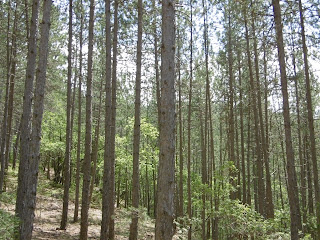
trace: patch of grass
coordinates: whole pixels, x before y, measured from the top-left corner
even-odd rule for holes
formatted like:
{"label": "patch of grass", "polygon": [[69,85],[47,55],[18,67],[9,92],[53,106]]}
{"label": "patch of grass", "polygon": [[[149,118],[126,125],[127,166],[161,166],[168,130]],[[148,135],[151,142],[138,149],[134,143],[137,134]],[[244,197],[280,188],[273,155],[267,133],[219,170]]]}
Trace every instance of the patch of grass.
{"label": "patch of grass", "polygon": [[8,191],[6,192],[2,192],[0,195],[0,201],[1,203],[10,204],[15,204],[16,198],[16,191]]}
{"label": "patch of grass", "polygon": [[17,217],[0,209],[0,238],[5,240],[9,240],[14,239],[17,235],[18,234],[16,230],[18,229],[19,222]]}

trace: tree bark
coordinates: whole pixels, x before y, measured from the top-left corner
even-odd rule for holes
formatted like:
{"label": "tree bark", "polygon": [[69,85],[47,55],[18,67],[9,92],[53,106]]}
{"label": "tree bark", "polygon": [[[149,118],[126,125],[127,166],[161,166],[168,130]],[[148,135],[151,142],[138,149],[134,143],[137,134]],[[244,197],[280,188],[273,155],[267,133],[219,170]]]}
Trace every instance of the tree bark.
{"label": "tree bark", "polygon": [[68,218],[69,191],[70,185],[70,169],[71,147],[71,108],[72,102],[71,97],[72,85],[71,81],[72,73],[72,61],[71,63],[72,55],[72,0],[69,0],[69,23],[68,38],[69,36],[68,43],[68,68],[67,79],[67,96],[66,129],[66,144],[64,164],[64,191],[63,202],[62,217],[60,225],[60,230],[65,230],[67,226]]}
{"label": "tree bark", "polygon": [[174,232],[174,194],[175,178],[174,174],[175,164],[174,157],[175,159],[175,91],[174,87],[175,73],[175,23],[174,0],[162,0],[162,32],[161,77],[161,102],[160,107],[161,111],[160,120],[160,155],[159,164],[158,187],[158,196],[156,216],[155,239],[157,240],[172,239]]}
{"label": "tree bark", "polygon": [[40,152],[41,130],[42,121],[44,106],[44,100],[46,76],[47,64],[48,47],[50,23],[50,16],[52,1],[50,0],[45,0],[43,4],[43,17],[41,23],[41,36],[39,48],[39,59],[36,77],[34,96],[34,101],[32,121],[32,129],[30,145],[30,151],[28,157],[27,168],[24,173],[26,176],[27,184],[24,198],[25,202],[22,208],[22,215],[20,215],[20,239],[29,240],[32,236],[33,224],[35,213],[34,213],[36,205],[36,196],[38,177],[38,171],[40,160]]}
{"label": "tree bark", "polygon": [[283,99],[283,113],[285,133],[286,145],[287,166],[288,182],[288,186],[289,190],[288,193],[290,209],[291,227],[291,240],[300,239],[298,234],[299,230],[302,230],[299,201],[297,184],[296,173],[294,162],[294,155],[292,143],[291,130],[290,119],[289,104],[289,100],[287,86],[287,78],[285,60],[285,54],[284,49],[282,28],[281,17],[281,11],[280,7],[279,0],[273,0],[272,2],[273,6],[275,25],[277,43],[278,53],[278,58],[280,67],[281,81],[281,87]]}
{"label": "tree bark", "polygon": [[112,92],[111,91],[111,36],[110,15],[111,17],[110,8],[110,0],[105,0],[105,7],[106,25],[105,29],[106,33],[106,79],[106,84],[105,114],[105,141],[104,162],[103,185],[102,208],[102,215],[101,232],[100,239],[104,240],[108,239],[109,235],[109,227],[111,219],[110,205],[113,204],[113,199],[111,189],[111,168],[112,166],[110,150],[111,150],[111,107],[112,103],[111,96]]}
{"label": "tree bark", "polygon": [[9,81],[10,87],[9,85],[10,92],[9,90],[8,109],[8,114],[7,125],[5,149],[5,168],[7,171],[8,167],[10,155],[11,145],[12,120],[13,116],[14,98],[14,92],[16,75],[17,57],[17,38],[16,40],[17,27],[18,17],[17,19],[18,8],[18,4],[17,1],[15,5],[14,24],[12,34],[12,44],[11,51],[10,64],[11,68],[10,72]]}
{"label": "tree bark", "polygon": [[89,200],[90,186],[91,161],[92,141],[92,82],[93,78],[92,74],[93,62],[93,40],[94,20],[95,0],[90,0],[89,30],[88,55],[88,68],[87,73],[88,71],[87,81],[86,88],[87,86],[86,97],[86,121],[85,144],[85,154],[83,164],[83,177],[82,200],[81,214],[80,233],[80,240],[86,240],[88,233],[88,213],[90,204]]}
{"label": "tree bark", "polygon": [[257,164],[256,169],[258,181],[258,205],[257,209],[261,215],[264,215],[264,205],[265,207],[264,200],[265,195],[264,193],[265,189],[264,188],[263,178],[262,159],[262,155],[260,142],[259,125],[259,117],[258,110],[256,104],[257,97],[256,93],[256,89],[253,76],[253,73],[251,57],[249,41],[249,36],[247,24],[247,14],[245,10],[244,12],[245,35],[246,37],[246,49],[248,61],[249,74],[250,82],[250,93],[252,105],[254,116],[254,124],[255,140],[256,150],[255,150],[257,157]]}
{"label": "tree bark", "polygon": [[[190,74],[189,86],[188,107],[188,124],[187,122],[188,145],[187,154],[188,152],[187,159],[187,185],[188,201],[187,210],[188,214],[188,218],[191,219],[192,217],[192,204],[191,183],[191,125],[192,105],[191,107],[192,101],[192,92],[193,70],[193,11],[192,0],[190,0],[189,5],[190,3],[190,64],[189,68]],[[192,234],[192,225],[191,220],[188,227],[188,240],[191,240]]]}
{"label": "tree bark", "polygon": [[314,182],[315,202],[316,208],[317,224],[317,238],[320,238],[320,196],[319,179],[318,172],[317,153],[315,137],[314,125],[313,108],[312,103],[311,88],[310,79],[308,58],[308,54],[306,42],[305,30],[304,21],[302,1],[300,0],[299,1],[300,21],[302,41],[303,52],[304,62],[305,82],[306,86],[306,91],[307,107],[308,117],[309,135],[311,147],[311,154],[313,169],[313,178]]}
{"label": "tree bark", "polygon": [[76,177],[75,184],[76,182],[75,191],[75,205],[73,221],[76,222],[78,221],[79,205],[79,199],[80,177],[80,166],[81,144],[81,135],[82,117],[81,113],[82,113],[81,109],[82,103],[81,105],[82,93],[81,87],[82,83],[82,62],[83,64],[82,57],[83,35],[83,17],[82,4],[82,0],[80,2],[80,34],[79,39],[80,43],[79,49],[80,47],[79,60],[79,77],[78,98],[78,120],[77,124],[78,124],[77,143],[77,147],[76,168]]}
{"label": "tree bark", "polygon": [[237,183],[236,176],[237,176],[235,167],[236,168],[235,156],[235,152],[234,131],[235,133],[234,126],[234,111],[233,107],[234,101],[234,95],[233,90],[234,92],[233,86],[234,82],[233,67],[233,52],[232,48],[231,23],[231,12],[229,9],[228,18],[228,31],[227,35],[228,39],[227,47],[228,57],[228,66],[229,88],[229,112],[228,125],[229,123],[228,139],[230,146],[229,153],[230,151],[230,161],[233,163],[234,167],[230,168],[229,171],[230,184],[235,188],[231,190],[230,195],[230,199],[235,200],[237,196],[236,195],[236,187]]}
{"label": "tree bark", "polygon": [[139,180],[139,164],[140,134],[140,130],[141,106],[140,108],[141,100],[141,71],[142,49],[142,21],[143,5],[142,0],[138,0],[138,32],[137,51],[136,74],[135,99],[135,120],[134,124],[133,147],[133,165],[132,188],[132,205],[133,209],[132,214],[132,221],[130,225],[130,231],[129,240],[137,240],[138,234],[139,200],[139,187],[140,189]]}
{"label": "tree bark", "polygon": [[[18,182],[16,204],[15,213],[17,217],[21,220],[25,215],[25,205],[27,201],[26,196],[28,185],[28,171],[30,171],[29,161],[29,148],[31,143],[30,139],[31,129],[30,131],[31,124],[30,124],[32,104],[34,78],[35,76],[35,72],[37,49],[38,16],[39,14],[39,0],[33,0],[30,33],[28,41],[28,51],[27,64],[25,85],[24,89],[23,112],[21,122],[21,130],[20,157],[18,177]],[[20,221],[20,225],[18,231],[23,233],[24,229],[24,223]]]}

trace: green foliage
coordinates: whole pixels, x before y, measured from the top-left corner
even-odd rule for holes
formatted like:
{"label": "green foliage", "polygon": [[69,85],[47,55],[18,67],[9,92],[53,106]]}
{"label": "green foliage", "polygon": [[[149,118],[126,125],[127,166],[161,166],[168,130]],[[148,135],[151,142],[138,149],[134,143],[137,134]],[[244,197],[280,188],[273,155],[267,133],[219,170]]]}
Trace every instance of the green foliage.
{"label": "green foliage", "polygon": [[19,222],[17,218],[15,216],[0,209],[0,233],[1,239],[5,240],[9,240],[14,239],[17,234],[18,234],[16,230],[18,229]]}
{"label": "green foliage", "polygon": [[229,199],[226,199],[220,202],[219,210],[213,214],[218,218],[220,223],[219,226],[222,231],[228,233],[228,235],[235,237],[253,236],[257,239],[265,239],[267,232],[268,223],[253,209],[249,206],[241,204],[237,201],[233,201]]}

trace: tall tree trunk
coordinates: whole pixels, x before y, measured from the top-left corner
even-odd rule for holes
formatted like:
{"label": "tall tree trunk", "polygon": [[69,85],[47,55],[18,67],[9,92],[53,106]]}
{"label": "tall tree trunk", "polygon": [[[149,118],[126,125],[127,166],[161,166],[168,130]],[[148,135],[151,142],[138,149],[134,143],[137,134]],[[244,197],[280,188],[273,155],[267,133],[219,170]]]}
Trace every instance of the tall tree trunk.
{"label": "tall tree trunk", "polygon": [[80,43],[79,64],[79,77],[78,98],[78,120],[77,124],[78,124],[77,142],[77,146],[76,167],[76,177],[75,184],[76,182],[75,191],[75,205],[73,221],[76,222],[78,221],[79,208],[79,204],[80,172],[80,166],[81,144],[81,135],[82,117],[81,113],[82,113],[81,109],[82,103],[81,105],[82,93],[81,87],[82,83],[82,65],[83,61],[82,57],[83,35],[83,21],[82,0],[80,2],[80,34],[79,38]]}
{"label": "tall tree trunk", "polygon": [[140,141],[140,130],[141,106],[140,108],[141,100],[141,71],[142,49],[142,21],[143,5],[142,0],[138,0],[138,32],[137,51],[136,74],[135,99],[135,120],[134,124],[133,147],[133,164],[132,187],[132,205],[133,209],[132,216],[132,221],[130,225],[130,231],[129,240],[137,240],[138,234],[138,218],[139,210],[138,212],[139,202],[139,187],[140,189],[139,180],[139,163]]}
{"label": "tall tree trunk", "polygon": [[[26,193],[28,186],[28,178],[27,171],[29,171],[29,154],[31,127],[30,121],[31,117],[32,102],[33,92],[33,88],[35,73],[37,50],[38,17],[39,13],[39,0],[33,0],[32,11],[31,23],[30,28],[30,33],[28,41],[28,50],[27,65],[24,92],[23,110],[21,122],[21,128],[20,157],[18,177],[18,182],[16,204],[15,212],[17,217],[21,220],[25,215],[25,206],[27,201],[26,197]],[[24,222],[20,222],[20,226],[18,231],[24,232]]]}
{"label": "tall tree trunk", "polygon": [[175,21],[174,0],[162,0],[162,33],[161,76],[161,102],[160,107],[161,111],[160,126],[160,154],[159,165],[158,188],[158,196],[156,216],[155,240],[172,239],[174,232],[174,187],[175,183],[174,174],[175,164],[174,160],[175,152],[175,92],[174,88],[175,72]]}
{"label": "tall tree trunk", "polygon": [[[228,138],[230,149],[229,148],[230,156],[230,162],[231,160],[235,167],[236,166],[235,157],[235,153],[234,132],[235,132],[234,127],[234,111],[233,106],[234,102],[233,83],[234,85],[233,64],[233,58],[232,41],[231,30],[232,32],[231,25],[231,11],[229,8],[228,19],[228,34],[227,32],[228,38],[227,48],[228,56],[228,60],[229,94],[229,116],[228,123],[229,125]],[[229,170],[230,185],[234,187],[230,194],[230,199],[235,200],[237,196],[235,191],[237,183],[236,176],[237,176],[236,171],[235,169],[231,168]]]}
{"label": "tall tree trunk", "polygon": [[241,155],[241,165],[242,185],[242,201],[245,205],[247,202],[247,191],[246,184],[245,157],[244,137],[244,129],[243,110],[243,90],[242,81],[241,62],[241,55],[240,50],[237,55],[238,60],[238,64],[239,84],[239,100],[240,120],[240,135]]}
{"label": "tall tree trunk", "polygon": [[[179,100],[178,104],[179,124],[179,185],[178,190],[179,188],[179,195],[178,193],[179,199],[178,203],[179,202],[178,206],[177,217],[183,217],[184,208],[183,203],[184,203],[183,196],[184,198],[183,189],[183,168],[184,164],[183,147],[183,142],[184,144],[183,137],[183,126],[182,107],[183,109],[182,102],[182,91],[181,86],[182,88],[181,71],[181,60],[180,62],[181,54],[181,44],[179,41],[178,46],[177,54],[178,56],[177,60],[178,78],[178,96]],[[178,38],[180,42],[180,32],[178,28]]]}
{"label": "tall tree trunk", "polygon": [[12,169],[15,169],[16,168],[16,164],[17,154],[19,146],[20,141],[21,127],[21,119],[19,125],[19,126],[17,130],[17,131],[16,135],[17,134],[15,142],[13,149],[13,156],[12,165]]}
{"label": "tall tree trunk", "polygon": [[109,235],[109,227],[111,219],[110,205],[113,204],[113,199],[111,189],[111,169],[112,165],[110,152],[111,148],[111,107],[112,103],[111,96],[112,93],[111,88],[111,40],[110,7],[110,0],[105,0],[105,7],[106,25],[105,29],[106,33],[106,79],[106,84],[105,114],[105,139],[104,162],[103,185],[102,209],[102,213],[101,232],[100,239],[104,240],[108,239]]}
{"label": "tall tree trunk", "polygon": [[[157,110],[158,130],[160,129],[160,114],[161,116],[160,107],[160,100],[161,96],[160,87],[160,82],[158,58],[158,45],[157,24],[157,17],[158,15],[156,7],[156,0],[152,0],[153,18],[153,28],[154,48],[154,60],[155,76],[156,88]],[[153,169],[153,178],[154,198],[154,216],[156,216],[156,207],[157,203],[156,190],[157,192],[155,179],[156,177],[156,171],[157,170]],[[160,154],[159,157],[160,159]]]}
{"label": "tall tree trunk", "polygon": [[[261,139],[261,144],[263,153],[263,157],[266,168],[266,191],[264,185],[264,181],[262,181],[262,185],[263,191],[259,191],[264,194],[262,196],[265,200],[266,207],[265,205],[263,212],[265,217],[270,218],[274,218],[274,209],[272,197],[272,192],[270,176],[269,167],[268,151],[267,148],[265,132],[263,120],[262,106],[261,97],[261,85],[260,81],[259,62],[259,57],[258,53],[257,40],[255,30],[255,20],[253,17],[252,21],[252,25],[254,53],[255,70],[256,80],[256,88],[258,104],[259,119]],[[262,177],[263,179],[263,164],[261,164]],[[255,16],[255,12],[252,10],[252,16]]]}
{"label": "tall tree trunk", "polygon": [[308,117],[309,135],[311,147],[311,154],[313,169],[313,178],[314,182],[315,202],[316,206],[317,226],[317,238],[320,238],[320,196],[319,179],[318,174],[317,153],[314,127],[313,108],[312,104],[311,87],[309,73],[308,55],[306,41],[304,21],[302,2],[303,1],[299,0],[300,21],[301,29],[302,42],[304,62],[305,79],[306,85],[306,91],[307,107]]}
{"label": "tall tree trunk", "polygon": [[[203,117],[202,119],[203,112],[201,111],[202,107],[200,106],[199,106],[200,126],[200,136],[201,156],[201,182],[204,187],[207,183],[207,170],[206,151],[206,139],[205,141],[206,135],[206,130],[205,132],[203,125],[205,125],[203,122]],[[201,219],[202,239],[206,239],[206,195],[204,190],[201,195],[202,202],[201,211]]]}
{"label": "tall tree trunk", "polygon": [[72,57],[72,0],[69,0],[69,23],[68,38],[69,36],[68,43],[68,58],[67,93],[67,107],[66,118],[67,116],[66,123],[66,144],[64,164],[64,190],[63,203],[62,216],[60,226],[60,230],[65,230],[67,226],[68,218],[69,195],[70,181],[70,169],[71,147],[71,106],[72,102],[71,97],[72,85],[71,81],[72,73],[72,61],[71,63]]}
{"label": "tall tree trunk", "polygon": [[98,155],[99,146],[100,128],[101,111],[102,103],[102,97],[103,85],[103,81],[101,80],[99,96],[99,100],[98,111],[97,122],[95,127],[94,138],[92,145],[91,162],[93,165],[91,169],[91,179],[92,179],[90,183],[89,202],[91,202],[93,192],[95,183],[96,176],[96,172]]}
{"label": "tall tree trunk", "polygon": [[[306,172],[305,159],[303,156],[302,136],[301,129],[303,125],[301,124],[300,105],[300,98],[298,82],[298,78],[296,66],[295,47],[293,34],[292,37],[292,43],[293,47],[292,52],[292,61],[294,73],[295,96],[296,100],[297,125],[298,137],[298,146],[300,170],[300,178],[301,184],[300,182],[301,199],[302,215],[303,223],[307,223],[306,222],[307,213],[306,200]],[[304,224],[302,225],[304,229]]]}
{"label": "tall tree trunk", "polygon": [[259,115],[258,110],[256,104],[257,97],[256,92],[256,87],[254,82],[252,65],[250,49],[249,40],[249,36],[247,24],[247,13],[248,12],[244,11],[244,18],[246,41],[246,50],[248,59],[248,63],[250,83],[250,91],[251,100],[254,116],[254,122],[255,140],[256,150],[257,159],[256,170],[258,181],[258,186],[257,184],[258,192],[258,210],[261,215],[264,215],[264,205],[265,207],[264,200],[265,195],[264,193],[265,189],[264,188],[263,178],[262,159],[262,154],[260,141],[259,126]]}
{"label": "tall tree trunk", "polygon": [[114,227],[114,217],[115,189],[115,145],[116,123],[116,101],[117,97],[116,93],[117,87],[117,57],[118,49],[117,51],[118,37],[118,8],[119,0],[114,0],[114,17],[113,40],[113,51],[112,74],[112,88],[111,92],[112,96],[111,109],[111,133],[110,131],[111,138],[110,149],[111,169],[110,176],[111,174],[110,181],[110,192],[113,194],[109,197],[111,198],[110,210],[110,214],[111,214],[109,239],[113,240],[115,238]]}
{"label": "tall tree trunk", "polygon": [[283,99],[283,113],[285,133],[286,143],[287,168],[288,178],[288,185],[289,189],[288,193],[290,209],[291,227],[291,240],[300,239],[298,234],[299,230],[302,230],[298,192],[297,182],[294,161],[294,155],[292,143],[291,130],[290,120],[289,103],[288,91],[287,86],[287,78],[285,60],[285,54],[284,49],[282,28],[281,17],[281,11],[280,7],[279,0],[273,0],[272,2],[273,6],[275,25],[277,43],[278,53],[278,58],[280,67],[281,79],[281,87]]}
{"label": "tall tree trunk", "polygon": [[7,45],[6,43],[7,50],[7,57],[6,61],[7,67],[7,75],[5,93],[4,111],[3,116],[2,126],[0,140],[0,162],[1,166],[0,177],[0,194],[3,190],[5,177],[4,179],[5,173],[5,162],[6,142],[7,133],[8,113],[9,100],[10,86],[10,82],[11,60],[11,54],[10,41],[9,34],[10,36],[10,31],[11,1],[8,1],[8,15],[7,36]]}
{"label": "tall tree trunk", "polygon": [[10,64],[11,68],[10,72],[9,81],[10,87],[9,85],[10,92],[9,90],[8,109],[7,129],[6,133],[5,154],[5,169],[8,169],[9,158],[10,156],[12,124],[14,100],[14,92],[16,75],[17,57],[17,45],[16,41],[17,25],[18,20],[17,16],[18,10],[18,5],[17,1],[15,5],[14,24],[12,34],[12,44],[11,51]]}
{"label": "tall tree trunk", "polygon": [[95,0],[90,0],[89,28],[88,56],[88,63],[86,91],[86,120],[85,143],[85,154],[83,164],[83,177],[82,200],[81,214],[80,233],[80,240],[86,240],[88,233],[88,213],[90,204],[89,200],[90,186],[91,161],[92,141],[92,84],[93,78],[92,74],[93,62],[93,40],[94,20]]}
{"label": "tall tree trunk", "polygon": [[[191,219],[192,217],[192,204],[191,183],[191,125],[192,105],[191,107],[192,101],[192,92],[193,70],[193,11],[192,0],[190,0],[190,64],[189,68],[190,74],[189,86],[188,107],[188,120],[187,131],[188,137],[187,164],[187,183],[188,201],[187,210],[188,214],[188,218]],[[188,240],[191,240],[192,235],[192,224],[190,221],[190,224],[188,228]]]}
{"label": "tall tree trunk", "polygon": [[250,129],[251,117],[250,104],[249,102],[248,111],[248,118],[247,123],[248,121],[247,134],[248,134],[247,141],[247,150],[248,148],[247,155],[247,192],[246,197],[248,206],[249,205],[251,205],[251,180],[250,161],[251,163],[250,159],[251,139],[251,127]]}
{"label": "tall tree trunk", "polygon": [[[211,100],[210,95],[209,71],[209,67],[208,66],[209,62],[208,41],[207,10],[206,1],[202,0],[203,12],[204,10],[203,16],[204,34],[203,32],[204,44],[205,62],[205,66],[206,74],[205,72],[206,79],[206,83],[205,106],[205,111],[204,134],[204,146],[203,153],[204,151],[203,160],[203,166],[202,179],[204,184],[208,185],[209,176],[207,164],[208,165],[210,166],[210,160],[207,157],[207,149],[209,149],[208,134],[208,118],[209,102]],[[206,214],[205,215],[206,202],[207,194],[203,193],[202,199],[203,205],[203,224],[202,229],[203,233],[203,239],[207,239],[205,226],[207,219],[205,218]],[[210,230],[206,231],[210,236]],[[209,220],[210,222],[210,217]]]}
{"label": "tall tree trunk", "polygon": [[29,240],[32,236],[33,224],[35,213],[34,213],[36,205],[36,196],[38,177],[38,171],[40,160],[40,152],[41,130],[42,121],[44,106],[44,99],[46,76],[47,62],[50,20],[50,16],[52,1],[50,0],[45,0],[43,4],[43,17],[41,23],[41,36],[39,48],[39,59],[36,77],[34,96],[34,101],[32,121],[32,127],[30,147],[28,158],[27,168],[24,173],[26,175],[27,185],[24,199],[26,204],[22,207],[22,215],[20,215],[21,224],[20,229],[20,239]]}
{"label": "tall tree trunk", "polygon": [[264,92],[265,122],[265,153],[266,154],[265,158],[266,180],[266,200],[267,206],[266,217],[269,218],[274,218],[274,206],[273,199],[271,178],[269,162],[269,139],[268,108],[268,88],[267,73],[267,69],[266,48],[266,41],[264,38],[263,45],[263,51],[264,53],[263,57],[264,73]]}

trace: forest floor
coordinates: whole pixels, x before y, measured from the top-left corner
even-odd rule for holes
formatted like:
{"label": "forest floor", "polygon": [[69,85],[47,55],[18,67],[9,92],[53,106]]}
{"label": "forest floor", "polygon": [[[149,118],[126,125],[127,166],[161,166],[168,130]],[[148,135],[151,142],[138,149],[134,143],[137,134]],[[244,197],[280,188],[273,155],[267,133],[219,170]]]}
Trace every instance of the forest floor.
{"label": "forest floor", "polygon": [[[44,176],[40,174],[39,184],[37,194],[37,204],[35,214],[35,218],[33,234],[33,239],[38,240],[48,240],[52,239],[59,240],[72,240],[79,239],[80,227],[80,222],[73,222],[74,206],[74,202],[69,200],[69,222],[66,230],[59,230],[61,218],[63,201],[62,203],[63,191],[62,186],[58,187],[53,185],[51,181],[47,180]],[[128,239],[129,233],[130,218],[131,214],[127,209],[121,208],[123,209],[117,208],[115,214],[115,228],[116,240],[121,240]],[[7,185],[6,199],[1,195],[0,204],[0,209],[13,215],[15,207],[15,194],[17,183],[17,176],[13,176],[9,173]],[[94,206],[90,208],[89,213],[88,239],[99,239],[100,235],[100,224],[102,216],[101,209]],[[143,213],[139,221],[139,239],[143,240],[154,239],[154,225],[155,221]],[[175,236],[174,239],[186,239],[180,234]],[[81,209],[79,209],[79,218],[80,216]]]}

